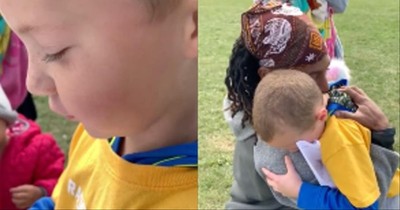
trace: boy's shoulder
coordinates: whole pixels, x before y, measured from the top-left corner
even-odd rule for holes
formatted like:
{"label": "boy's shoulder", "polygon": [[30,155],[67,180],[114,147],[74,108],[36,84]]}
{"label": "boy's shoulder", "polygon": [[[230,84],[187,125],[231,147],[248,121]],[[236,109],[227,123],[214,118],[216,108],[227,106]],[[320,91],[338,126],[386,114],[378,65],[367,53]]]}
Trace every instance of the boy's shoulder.
{"label": "boy's shoulder", "polygon": [[356,121],[352,119],[337,118],[336,116],[332,116],[328,121],[328,122],[333,120],[334,122],[335,120],[338,125],[338,127],[342,130],[348,130],[351,132],[365,132],[370,133],[370,130]]}
{"label": "boy's shoulder", "polygon": [[365,144],[369,147],[371,140],[370,130],[362,125],[356,121],[349,119],[344,119],[338,118],[332,115],[327,121],[325,129],[320,139],[320,142],[326,145],[330,145],[336,148],[339,148],[343,146]]}

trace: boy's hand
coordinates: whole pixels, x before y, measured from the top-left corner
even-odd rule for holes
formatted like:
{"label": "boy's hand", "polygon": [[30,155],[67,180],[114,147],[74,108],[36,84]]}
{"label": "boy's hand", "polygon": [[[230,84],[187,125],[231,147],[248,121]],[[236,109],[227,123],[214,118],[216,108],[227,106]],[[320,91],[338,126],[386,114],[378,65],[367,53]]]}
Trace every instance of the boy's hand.
{"label": "boy's hand", "polygon": [[358,122],[364,126],[372,130],[379,131],[389,128],[389,123],[388,119],[379,107],[359,88],[354,86],[348,87],[341,87],[339,90],[347,93],[358,107],[357,111],[355,113],[344,111],[338,111],[334,114],[338,117],[343,118],[347,118],[352,119]]}
{"label": "boy's hand", "polygon": [[262,170],[266,177],[266,180],[269,186],[271,186],[273,190],[278,192],[287,197],[297,199],[300,189],[302,182],[289,157],[285,155],[285,162],[288,173],[284,175],[278,175],[271,172],[268,169],[262,168]]}
{"label": "boy's hand", "polygon": [[9,189],[11,194],[12,194],[12,201],[18,209],[26,209],[30,207],[37,200],[41,197],[44,196],[42,191],[39,187],[32,185],[22,185],[17,187]]}

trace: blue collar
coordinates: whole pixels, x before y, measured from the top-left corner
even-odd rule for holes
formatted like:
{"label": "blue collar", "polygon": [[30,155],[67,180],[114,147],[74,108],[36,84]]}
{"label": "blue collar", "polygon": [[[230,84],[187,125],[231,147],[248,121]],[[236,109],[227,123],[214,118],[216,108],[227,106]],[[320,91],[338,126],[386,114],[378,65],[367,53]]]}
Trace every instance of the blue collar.
{"label": "blue collar", "polygon": [[[198,159],[198,141],[194,139],[194,141],[187,143],[171,146],[145,152],[134,153],[130,154],[123,155],[122,158],[132,163],[139,164],[149,165],[166,166],[172,166],[193,167],[197,167]],[[121,144],[124,139],[120,137],[115,137],[110,143],[113,151],[118,153]]]}

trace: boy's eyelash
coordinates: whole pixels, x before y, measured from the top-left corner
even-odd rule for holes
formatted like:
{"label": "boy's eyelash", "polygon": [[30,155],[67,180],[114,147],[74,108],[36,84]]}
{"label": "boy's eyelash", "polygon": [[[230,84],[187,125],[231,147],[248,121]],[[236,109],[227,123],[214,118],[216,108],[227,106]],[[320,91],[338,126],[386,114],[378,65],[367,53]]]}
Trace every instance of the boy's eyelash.
{"label": "boy's eyelash", "polygon": [[52,54],[47,54],[43,57],[42,61],[46,63],[47,63],[59,60],[63,57],[65,53],[69,48],[65,48],[60,51],[56,53]]}

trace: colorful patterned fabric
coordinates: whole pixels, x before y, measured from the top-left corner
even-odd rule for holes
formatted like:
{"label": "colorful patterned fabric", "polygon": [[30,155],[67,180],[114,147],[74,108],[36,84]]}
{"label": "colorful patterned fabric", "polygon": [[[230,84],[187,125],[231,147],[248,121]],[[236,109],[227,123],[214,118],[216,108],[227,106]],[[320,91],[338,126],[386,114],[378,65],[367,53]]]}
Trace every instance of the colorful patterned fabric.
{"label": "colorful patterned fabric", "polygon": [[324,41],[317,29],[306,15],[299,9],[288,4],[274,1],[269,1],[267,4],[259,3],[255,5],[249,10],[242,14],[242,37],[245,43],[246,47],[256,58],[260,60],[260,66],[273,69],[284,68],[312,64],[317,62],[323,58],[327,51]]}
{"label": "colorful patterned fabric", "polygon": [[[1,15],[0,16],[0,63],[2,63],[3,60],[7,51],[10,40],[10,34],[11,32],[5,21]],[[2,64],[1,66],[0,64],[0,75],[2,74],[3,70]]]}
{"label": "colorful patterned fabric", "polygon": [[300,8],[312,21],[317,27],[326,44],[327,48],[328,55],[332,58],[343,58],[343,50],[340,41],[338,39],[333,19],[333,9],[329,6],[327,1],[323,0],[293,0],[293,5]]}
{"label": "colorful patterned fabric", "polygon": [[[328,55],[332,58],[344,59],[344,54],[342,45],[336,30],[333,18],[333,9],[326,0],[279,0],[282,2],[286,2],[298,8],[310,18],[315,26],[317,27],[326,44]],[[261,3],[265,5],[272,0],[253,0],[254,4]]]}
{"label": "colorful patterned fabric", "polygon": [[330,84],[330,89],[328,93],[329,94],[329,98],[327,108],[330,117],[331,116],[335,113],[335,112],[340,110],[344,111],[355,112],[357,111],[358,107],[352,100],[350,96],[346,93],[344,92],[340,92],[338,89],[343,86],[347,86],[349,82],[345,79],[343,79],[338,81],[331,85]]}
{"label": "colorful patterned fabric", "polygon": [[0,78],[0,82],[10,102],[13,109],[17,109],[21,105],[27,94],[26,81],[27,72],[28,66],[28,56],[25,47],[21,41],[15,33],[11,32],[10,36],[10,40],[8,48],[2,63],[3,72]]}

